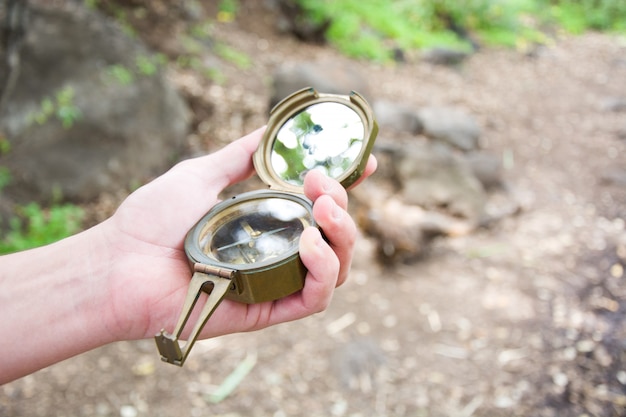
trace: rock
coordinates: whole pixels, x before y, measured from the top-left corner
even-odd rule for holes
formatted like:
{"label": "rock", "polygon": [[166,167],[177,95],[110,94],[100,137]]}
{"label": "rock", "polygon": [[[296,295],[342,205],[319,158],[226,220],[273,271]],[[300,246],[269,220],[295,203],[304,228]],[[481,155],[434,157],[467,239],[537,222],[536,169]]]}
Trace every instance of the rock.
{"label": "rock", "polygon": [[421,142],[417,140],[403,143],[389,143],[383,140],[376,147],[380,168],[374,177],[351,190],[351,205],[357,223],[362,230],[375,241],[377,258],[384,264],[393,264],[411,262],[419,259],[425,254],[433,238],[439,236],[458,236],[467,234],[483,223],[486,211],[487,196],[479,180],[475,178],[463,156],[455,154],[448,145]]}
{"label": "rock", "polygon": [[601,106],[603,111],[610,112],[626,112],[626,98],[621,97],[617,98],[613,97],[614,98],[609,98],[604,101]]}
{"label": "rock", "polygon": [[328,62],[309,62],[287,63],[277,68],[273,75],[272,82],[272,95],[270,101],[270,108],[274,107],[279,101],[296,91],[306,87],[314,87],[318,92],[340,94],[348,94],[352,91],[356,91],[370,101],[368,83],[359,71],[352,65],[343,64],[336,62],[326,61]]}
{"label": "rock", "polygon": [[422,123],[424,134],[433,139],[443,141],[460,149],[466,151],[477,149],[481,130],[475,119],[470,115],[461,109],[446,107],[429,107],[418,110],[418,116]]}
{"label": "rock", "polygon": [[361,337],[340,346],[340,348],[336,349],[332,357],[332,368],[344,388],[354,390],[360,389],[363,392],[369,392],[375,388],[378,381],[380,368],[385,364],[386,360],[385,352],[379,347],[375,340],[369,338]]}
{"label": "rock", "polygon": [[401,187],[400,191],[403,199],[407,204],[417,205],[426,209],[443,211],[449,215],[466,220],[473,224],[479,224],[483,215],[486,199],[486,193],[481,183],[474,175],[465,159],[455,154],[449,146],[442,144],[421,144],[417,143],[411,146],[404,146],[396,156],[396,177]]}
{"label": "rock", "polygon": [[[408,204],[398,196],[390,195],[383,198],[378,198],[375,203],[371,203],[365,216],[358,216],[356,220],[365,233],[376,240],[376,253],[378,260],[384,264],[409,263],[419,259],[423,256],[433,238],[440,236],[459,236],[467,234],[473,229],[473,225],[468,222],[434,210],[427,210],[415,205]],[[370,199],[376,192],[361,193],[356,199],[360,203],[366,194]]]}
{"label": "rock", "polygon": [[501,160],[497,156],[487,152],[481,151],[468,152],[464,157],[474,175],[481,183],[483,187],[487,190],[501,187],[503,184],[503,176]]}
{"label": "rock", "polygon": [[600,179],[602,183],[609,185],[622,186],[622,187],[626,186],[626,170],[622,169],[614,169],[612,170],[607,170],[601,174]]}
{"label": "rock", "polygon": [[421,59],[426,62],[433,64],[440,65],[452,66],[460,64],[468,58],[471,54],[467,52],[458,50],[440,47],[435,47],[437,48],[428,49],[424,51],[421,55]]}
{"label": "rock", "polygon": [[372,103],[372,108],[378,123],[381,128],[389,128],[401,132],[406,132],[412,134],[418,134],[422,132],[423,128],[422,123],[417,114],[417,112],[407,105],[395,102],[384,100],[377,100]]}
{"label": "rock", "polygon": [[462,236],[470,233],[479,227],[487,227],[504,218],[518,214],[522,208],[517,199],[511,196],[509,187],[504,185],[499,158],[484,151],[462,153],[443,143],[432,142],[420,137],[400,141],[383,138],[374,147],[379,164],[376,175],[351,191],[351,205],[356,222],[366,235],[372,238],[378,260],[384,264],[410,263],[419,259],[427,252],[433,238],[440,236]]}
{"label": "rock", "polygon": [[79,3],[67,2],[60,6],[32,6],[31,15],[20,57],[20,70],[15,87],[0,117],[0,131],[6,134],[11,144],[11,151],[0,158],[0,164],[9,168],[13,181],[5,191],[21,200],[46,202],[56,195],[72,200],[90,200],[104,192],[146,181],[173,164],[187,132],[188,112],[186,105],[171,85],[151,53],[138,40],[128,38],[118,26],[96,12],[87,9]]}
{"label": "rock", "polygon": [[626,126],[625,124],[622,128],[618,129],[617,133],[617,137],[622,140],[626,140]]}
{"label": "rock", "polygon": [[332,22],[328,17],[321,21],[316,21],[308,16],[297,1],[291,0],[277,0],[278,6],[280,12],[280,16],[277,21],[278,31],[291,33],[298,39],[302,41],[317,44],[326,44],[326,33]]}

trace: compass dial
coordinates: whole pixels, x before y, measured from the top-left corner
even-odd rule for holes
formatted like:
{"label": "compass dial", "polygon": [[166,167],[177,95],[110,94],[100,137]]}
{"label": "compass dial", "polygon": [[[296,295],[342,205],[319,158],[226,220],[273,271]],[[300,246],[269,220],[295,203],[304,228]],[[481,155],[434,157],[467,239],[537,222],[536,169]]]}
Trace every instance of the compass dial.
{"label": "compass dial", "polygon": [[208,219],[198,237],[199,246],[204,255],[220,263],[233,264],[255,264],[282,258],[294,253],[298,250],[300,235],[307,226],[314,224],[310,211],[299,202],[289,199],[271,197],[253,199],[239,202],[227,207]]}

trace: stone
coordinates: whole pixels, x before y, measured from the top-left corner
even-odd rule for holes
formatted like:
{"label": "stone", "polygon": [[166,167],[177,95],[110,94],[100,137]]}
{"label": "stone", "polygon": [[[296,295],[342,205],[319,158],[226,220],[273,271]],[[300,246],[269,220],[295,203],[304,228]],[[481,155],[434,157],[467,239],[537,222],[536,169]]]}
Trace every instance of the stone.
{"label": "stone", "polygon": [[472,55],[467,52],[448,48],[436,47],[424,51],[421,55],[421,59],[425,62],[437,65],[454,66],[459,65]]}
{"label": "stone", "polygon": [[[128,38],[116,24],[97,12],[72,1],[56,5],[33,5],[20,56],[20,68],[17,81],[0,116],[0,129],[10,142],[11,150],[0,158],[0,165],[9,168],[13,182],[3,191],[18,201],[38,201],[44,203],[59,195],[66,200],[84,201],[93,199],[103,192],[116,190],[145,182],[174,164],[187,132],[189,116],[187,105],[168,81],[164,70],[145,46],[139,40]],[[141,69],[140,60],[153,66]]]}
{"label": "stone", "polygon": [[379,377],[380,368],[384,366],[387,359],[385,353],[375,340],[367,337],[359,337],[340,346],[340,348],[336,349],[331,358],[332,368],[344,389],[349,389],[353,390],[358,389],[368,392],[376,387]]}
{"label": "stone", "polygon": [[474,175],[481,183],[486,190],[489,190],[502,187],[504,182],[503,180],[502,163],[501,159],[491,153],[484,151],[475,151],[471,152],[468,152],[464,157]]}
{"label": "stone", "polygon": [[435,140],[439,140],[454,146],[464,151],[470,151],[478,148],[478,142],[481,134],[481,130],[475,118],[462,109],[450,107],[428,107],[418,110],[418,116],[422,123],[423,127],[423,132],[426,136]]}
{"label": "stone", "polygon": [[276,2],[280,13],[276,25],[279,32],[290,33],[301,41],[316,44],[326,44],[326,33],[332,22],[330,18],[325,18],[321,21],[312,20],[299,3],[293,0],[277,0]]}
{"label": "stone", "polygon": [[602,110],[609,112],[626,112],[626,98],[622,97],[614,97],[608,98],[602,103]]}
{"label": "stone", "polygon": [[626,170],[622,169],[608,169],[600,175],[600,179],[604,184],[611,185],[619,186],[623,187],[626,186]]}
{"label": "stone", "polygon": [[307,62],[287,63],[280,66],[275,70],[272,79],[272,93],[270,101],[270,108],[274,107],[278,102],[294,92],[307,87],[312,87],[321,93],[348,94],[352,91],[356,91],[370,101],[370,93],[367,81],[355,66],[332,61],[320,61],[318,62]]}
{"label": "stone", "polygon": [[421,258],[427,251],[433,238],[440,236],[460,236],[468,234],[484,223],[486,216],[487,194],[481,183],[474,175],[463,154],[444,144],[431,142],[417,137],[411,140],[399,141],[381,140],[375,148],[380,168],[374,176],[351,191],[351,207],[355,220],[363,232],[374,240],[377,259],[384,264],[411,263]]}
{"label": "stone", "polygon": [[617,138],[622,140],[626,140],[626,123],[622,128],[618,129],[618,130],[616,133]]}
{"label": "stone", "polygon": [[422,132],[423,128],[422,123],[418,116],[416,111],[409,106],[405,104],[384,100],[377,100],[372,103],[373,111],[376,119],[381,129],[386,128],[401,132],[406,132],[412,134],[418,134]]}
{"label": "stone", "polygon": [[[426,210],[416,205],[408,204],[398,195],[387,195],[373,202],[371,197],[379,195],[379,191],[369,186],[365,187],[365,183],[360,185],[368,192],[358,192],[354,201],[360,206],[368,206],[367,211],[356,217],[360,228],[369,236],[375,240],[375,251],[377,259],[383,264],[390,265],[400,263],[411,263],[421,258],[427,251],[432,239],[438,236],[461,236],[470,233],[475,226],[466,221],[435,210]],[[369,199],[365,204],[365,198]]]}
{"label": "stone", "polygon": [[417,143],[411,146],[404,146],[396,159],[396,176],[401,186],[401,194],[404,201],[408,204],[418,205],[428,210],[439,210],[452,216],[464,219],[473,224],[478,224],[482,219],[487,198],[486,192],[480,181],[476,178],[466,160],[454,153],[450,147],[444,144],[423,144]]}

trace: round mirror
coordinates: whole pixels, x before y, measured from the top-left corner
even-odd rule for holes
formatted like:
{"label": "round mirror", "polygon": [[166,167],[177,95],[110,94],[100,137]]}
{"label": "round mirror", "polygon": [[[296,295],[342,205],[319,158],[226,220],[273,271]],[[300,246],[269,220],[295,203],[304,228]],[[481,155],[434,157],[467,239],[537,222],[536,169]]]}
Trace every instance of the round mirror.
{"label": "round mirror", "polygon": [[357,112],[343,104],[335,102],[322,102],[307,107],[286,121],[280,128],[272,145],[271,158],[271,167],[284,182],[302,187],[305,174],[309,171],[315,169],[323,171],[327,176],[338,179],[349,170],[357,160],[364,144],[365,132],[363,121]]}

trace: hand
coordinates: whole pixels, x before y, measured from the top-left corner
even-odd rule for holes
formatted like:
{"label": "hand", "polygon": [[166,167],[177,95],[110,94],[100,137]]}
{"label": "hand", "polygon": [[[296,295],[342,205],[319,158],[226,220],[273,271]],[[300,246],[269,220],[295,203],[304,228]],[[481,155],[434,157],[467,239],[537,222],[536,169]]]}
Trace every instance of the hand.
{"label": "hand", "polygon": [[[191,275],[183,244],[186,233],[218,200],[218,195],[225,187],[248,178],[253,173],[252,156],[263,133],[262,128],[210,155],[181,162],[165,174],[131,194],[111,218],[98,227],[106,243],[98,257],[105,253],[110,267],[106,277],[108,305],[104,317],[115,341],[151,337],[162,329],[173,330],[185,298]],[[300,242],[300,256],[308,271],[303,290],[281,300],[249,305],[226,300],[222,302],[206,325],[200,337],[209,337],[236,332],[255,330],[278,323],[297,319],[324,310],[330,301],[334,288],[344,282],[349,272],[357,230],[347,211],[348,195],[339,183],[313,170],[305,177],[304,192],[314,203],[314,217],[326,236],[326,242],[317,228],[308,228],[303,232]],[[376,169],[376,160],[371,156],[362,178],[369,176]]]}
{"label": "hand", "polygon": [[[110,219],[88,230],[53,244],[0,257],[0,306],[8,319],[0,322],[0,355],[12,360],[0,361],[0,384],[4,383],[70,357],[114,341],[154,337],[161,329],[174,330],[192,276],[183,246],[187,231],[218,201],[218,194],[227,186],[249,177],[253,173],[252,156],[264,131],[259,130],[211,155],[182,162],[160,177],[131,194]],[[255,330],[277,323],[296,319],[321,311],[328,305],[335,287],[345,281],[349,271],[357,228],[347,212],[347,193],[338,183],[317,172],[312,172],[305,179],[304,192],[314,203],[313,212],[328,241],[323,240],[317,228],[305,228],[300,240],[300,256],[308,271],[303,290],[278,301],[249,305],[228,301],[221,303],[205,327],[201,337],[209,337],[235,332]],[[363,177],[375,171],[376,161],[371,156]],[[193,314],[189,322],[195,322]]]}

